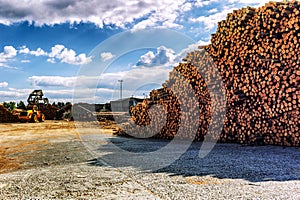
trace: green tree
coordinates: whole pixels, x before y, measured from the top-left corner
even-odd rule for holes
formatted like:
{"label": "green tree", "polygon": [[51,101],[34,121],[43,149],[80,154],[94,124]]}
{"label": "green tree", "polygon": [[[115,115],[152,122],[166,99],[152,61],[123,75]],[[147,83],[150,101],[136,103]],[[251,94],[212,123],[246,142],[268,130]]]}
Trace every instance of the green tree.
{"label": "green tree", "polygon": [[26,109],[26,106],[24,102],[22,101],[21,101],[17,104],[17,108],[20,109]]}
{"label": "green tree", "polygon": [[8,109],[9,109],[10,106],[8,102],[3,102],[3,106]]}
{"label": "green tree", "polygon": [[5,107],[11,111],[15,109],[16,107],[16,103],[15,102],[11,102],[7,103],[9,102],[5,102],[3,103],[4,107]]}
{"label": "green tree", "polygon": [[64,102],[58,102],[58,108],[61,108],[65,106]]}
{"label": "green tree", "polygon": [[10,108],[9,108],[11,111],[15,109],[16,107],[16,103],[14,102],[10,102]]}

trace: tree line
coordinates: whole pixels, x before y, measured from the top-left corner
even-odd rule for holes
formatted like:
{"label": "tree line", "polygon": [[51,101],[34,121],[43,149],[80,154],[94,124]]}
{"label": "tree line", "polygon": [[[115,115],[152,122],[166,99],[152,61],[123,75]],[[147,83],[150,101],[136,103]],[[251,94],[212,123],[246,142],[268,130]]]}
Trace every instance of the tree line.
{"label": "tree line", "polygon": [[[3,106],[11,111],[13,111],[15,109],[25,109],[27,108],[26,104],[22,101],[20,101],[17,103],[13,101],[9,101],[11,102],[3,102]],[[70,103],[70,102],[65,103],[63,102],[54,102],[53,101],[52,106],[54,106],[60,109],[61,108]]]}

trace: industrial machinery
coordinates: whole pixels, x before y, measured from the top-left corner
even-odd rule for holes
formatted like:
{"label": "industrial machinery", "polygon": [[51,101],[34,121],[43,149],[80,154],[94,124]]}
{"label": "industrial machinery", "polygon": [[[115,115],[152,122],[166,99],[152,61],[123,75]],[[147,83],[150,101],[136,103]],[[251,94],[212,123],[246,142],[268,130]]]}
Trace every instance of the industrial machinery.
{"label": "industrial machinery", "polygon": [[27,109],[21,112],[19,116],[19,120],[25,122],[35,122],[33,123],[40,122],[44,122],[45,120],[45,116],[40,109],[41,107],[49,104],[49,102],[47,98],[43,98],[43,94],[42,90],[34,90],[29,96],[27,100],[27,101],[28,102]]}

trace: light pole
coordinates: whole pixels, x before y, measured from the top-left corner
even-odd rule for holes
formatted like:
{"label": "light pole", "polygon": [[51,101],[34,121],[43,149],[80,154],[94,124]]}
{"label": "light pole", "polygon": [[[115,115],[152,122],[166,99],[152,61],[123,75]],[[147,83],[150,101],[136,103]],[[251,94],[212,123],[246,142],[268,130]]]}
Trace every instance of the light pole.
{"label": "light pole", "polygon": [[119,83],[120,81],[120,98],[122,101],[122,88],[123,80],[118,80]]}

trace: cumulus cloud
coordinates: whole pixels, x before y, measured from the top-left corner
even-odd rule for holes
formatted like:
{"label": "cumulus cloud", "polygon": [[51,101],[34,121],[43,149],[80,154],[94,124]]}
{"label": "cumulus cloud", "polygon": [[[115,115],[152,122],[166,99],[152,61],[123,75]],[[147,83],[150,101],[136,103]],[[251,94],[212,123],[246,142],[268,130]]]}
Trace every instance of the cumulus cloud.
{"label": "cumulus cloud", "polygon": [[4,51],[0,53],[0,67],[13,69],[17,69],[16,68],[9,65],[8,62],[17,56],[17,50],[12,46],[4,46]]}
{"label": "cumulus cloud", "polygon": [[[212,9],[211,12],[214,11],[212,6],[221,7],[225,5],[239,7],[243,5],[249,5],[256,6],[264,4],[270,0],[255,0],[250,2],[246,0],[230,0],[226,1],[216,0],[180,0],[176,1],[168,0],[155,0],[127,1],[117,0],[113,1],[95,0],[88,1],[82,0],[73,1],[71,0],[42,0],[38,1],[18,0],[12,0],[8,1],[0,0],[0,23],[8,25],[17,22],[29,21],[38,26],[59,24],[64,23],[93,23],[102,29],[105,26],[114,26],[120,28],[132,28],[132,30],[143,29],[151,27],[159,27],[180,29],[185,27],[186,23],[185,19],[191,16],[192,13],[196,13],[194,9]],[[219,11],[225,10],[220,8]]]}
{"label": "cumulus cloud", "polygon": [[187,48],[181,50],[181,52],[179,52],[176,56],[175,62],[176,60],[178,63],[182,61],[182,59],[186,57],[187,53],[197,50],[199,50],[199,48],[197,47],[201,46],[205,46],[211,43],[209,41],[205,41],[199,40],[197,43],[189,45]]}
{"label": "cumulus cloud", "polygon": [[17,50],[12,46],[4,46],[4,51],[0,53],[0,62],[2,62],[3,63],[8,61],[8,59],[10,59],[14,58],[17,54]]}
{"label": "cumulus cloud", "polygon": [[190,11],[192,9],[194,2],[181,0],[177,1],[167,0],[157,0],[127,1],[117,0],[113,1],[93,0],[89,1],[81,0],[74,1],[70,0],[62,0],[58,1],[54,0],[29,1],[25,0],[12,0],[8,1],[0,1],[0,23],[8,25],[17,22],[27,21],[32,22],[36,25],[40,26],[45,24],[50,25],[65,23],[71,23],[90,22],[95,24],[101,28],[105,25],[114,25],[118,27],[124,28],[129,24],[131,24],[137,20],[142,23],[135,28],[147,26],[160,26],[163,22],[167,27],[167,28],[179,26],[176,21],[176,20],[182,13]]}
{"label": "cumulus cloud", "polygon": [[81,65],[90,63],[92,61],[92,57],[87,57],[86,54],[81,54],[77,55],[75,51],[71,49],[66,48],[64,45],[57,44],[51,48],[51,52],[47,52],[42,49],[43,48],[38,48],[35,50],[31,50],[25,46],[22,46],[18,52],[18,53],[36,56],[44,56],[48,57],[47,61],[52,63],[56,63],[56,61],[61,61],[59,62],[75,65]]}
{"label": "cumulus cloud", "polygon": [[221,12],[217,13],[207,16],[201,16],[197,18],[190,18],[189,20],[194,23],[203,23],[206,31],[210,31],[214,29],[217,25],[218,22],[225,19],[228,13],[234,12],[232,11],[235,10],[239,9],[237,8],[229,8],[227,9],[226,9]]}
{"label": "cumulus cloud", "polygon": [[[203,24],[204,25],[204,29],[208,32],[210,32],[216,28],[218,22],[225,19],[228,13],[230,13],[233,11],[245,6],[250,6],[257,7],[262,6],[269,2],[269,0],[255,0],[251,1],[245,0],[231,0],[227,1],[215,0],[197,0],[194,2],[194,6],[199,8],[202,9],[206,9],[206,10],[209,15],[208,16],[201,14],[197,16],[199,17],[190,17],[188,21],[194,24],[200,23],[200,28]],[[282,0],[276,0],[275,1],[279,2]]]}
{"label": "cumulus cloud", "polygon": [[28,80],[31,84],[32,86],[37,87],[35,86],[44,87],[54,86],[59,87],[73,87],[75,83],[76,79],[76,77],[70,77],[52,76],[32,76],[28,78]]}
{"label": "cumulus cloud", "polygon": [[156,49],[156,53],[152,51],[150,51],[140,57],[139,61],[136,63],[135,67],[166,67],[175,66],[177,65],[186,57],[187,53],[199,49],[198,47],[200,46],[204,46],[210,44],[209,40],[206,41],[200,40],[199,41],[195,43],[190,45],[186,48],[181,50],[179,53],[175,54],[175,52],[171,49],[161,46]]}
{"label": "cumulus cloud", "polygon": [[8,83],[6,82],[0,82],[0,88],[4,88],[8,87]]}
{"label": "cumulus cloud", "polygon": [[103,74],[100,76],[76,76],[72,77],[54,76],[32,76],[28,78],[28,80],[33,87],[53,87],[68,88],[72,88],[75,86],[83,88],[95,88],[100,87],[98,83],[100,79],[105,80],[105,85],[104,83],[100,86],[103,87],[107,87],[111,88],[113,84],[111,84],[121,76],[122,72],[118,72],[116,73],[111,73],[113,74],[107,73]]}
{"label": "cumulus cloud", "polygon": [[140,57],[139,61],[136,64],[137,68],[139,66],[143,66],[148,67],[164,65],[173,64],[174,61],[176,57],[175,52],[171,49],[165,47],[165,46],[161,46],[156,49],[156,53],[155,53],[152,51],[150,51]]}
{"label": "cumulus cloud", "polygon": [[218,11],[218,9],[216,8],[214,8],[209,10],[208,9],[208,13],[217,13]]}
{"label": "cumulus cloud", "polygon": [[100,54],[101,60],[104,62],[112,59],[116,56],[114,55],[110,52],[104,52]]}
{"label": "cumulus cloud", "polygon": [[43,49],[39,48],[36,49],[38,50],[28,50],[30,49],[25,46],[22,46],[20,50],[19,49],[19,53],[23,54],[27,54],[35,56],[47,56],[47,54]]}
{"label": "cumulus cloud", "polygon": [[56,45],[50,49],[53,50],[48,54],[49,56],[48,62],[55,63],[56,58],[57,59],[61,61],[59,62],[76,65],[81,65],[90,63],[92,61],[92,57],[87,57],[86,54],[82,54],[76,55],[76,53],[74,50],[66,48],[64,45]]}
{"label": "cumulus cloud", "polygon": [[101,76],[75,76],[71,77],[57,76],[32,76],[28,78],[28,82],[34,87],[55,87],[68,88],[72,88],[75,86],[81,87],[82,85],[82,88],[96,88],[99,80],[102,78],[106,80],[107,84],[104,86],[106,87],[109,85],[113,85],[110,83],[115,82],[112,80],[117,80],[120,76],[121,75],[117,73],[111,74],[106,73]]}
{"label": "cumulus cloud", "polygon": [[184,12],[190,11],[191,10],[193,6],[192,3],[188,2],[186,3],[181,6],[181,10]]}
{"label": "cumulus cloud", "polygon": [[[201,9],[216,4],[224,4],[237,6],[242,4],[249,5],[262,5],[270,0],[254,0],[250,2],[247,0],[230,0],[226,1],[216,0],[180,0],[176,1],[168,0],[153,0],[127,1],[117,0],[113,1],[95,0],[88,1],[84,0],[79,0],[75,1],[69,0],[42,0],[38,1],[18,0],[9,0],[11,1],[0,0],[0,23],[8,25],[17,22],[29,21],[38,26],[59,24],[64,23],[84,23],[88,22],[93,23],[102,29],[106,25],[113,25],[122,28],[133,27],[134,30],[149,27],[182,28],[183,23],[179,24],[179,19],[184,18],[185,13],[193,12],[193,8]],[[275,0],[279,2],[283,0]]]}
{"label": "cumulus cloud", "polygon": [[6,90],[0,90],[0,94],[2,102],[3,101],[12,101],[16,102],[22,100],[22,101],[26,101],[29,93],[32,92],[32,89],[19,89],[9,88]]}
{"label": "cumulus cloud", "polygon": [[132,29],[133,31],[141,29],[156,27],[171,28],[183,28],[183,26],[179,23],[177,21],[184,13],[190,11],[192,8],[192,4],[187,2],[186,4],[184,1],[172,1],[164,0],[166,1],[154,2],[158,5],[155,9],[148,13],[148,16],[144,19],[134,25]]}

